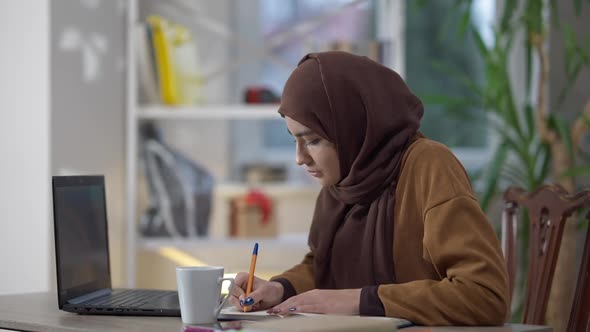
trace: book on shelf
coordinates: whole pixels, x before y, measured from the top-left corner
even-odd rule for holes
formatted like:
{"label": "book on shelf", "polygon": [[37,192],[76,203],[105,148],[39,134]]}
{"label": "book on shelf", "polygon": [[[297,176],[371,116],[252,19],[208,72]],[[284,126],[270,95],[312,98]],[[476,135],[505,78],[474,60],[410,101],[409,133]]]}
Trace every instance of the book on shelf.
{"label": "book on shelf", "polygon": [[152,104],[156,104],[160,102],[157,74],[153,56],[153,49],[151,39],[151,33],[149,30],[149,25],[139,23],[134,28],[134,35],[136,43],[136,50],[135,54],[137,61],[137,75],[140,100],[143,103]]}
{"label": "book on shelf", "polygon": [[203,96],[200,94],[202,82],[198,58],[197,43],[188,29],[179,25],[174,25],[175,34],[174,38],[173,57],[176,73],[177,86],[180,102],[187,105],[201,104],[203,101]]}
{"label": "book on shelf", "polygon": [[396,331],[397,329],[413,325],[412,322],[405,319],[389,317],[356,316],[329,315],[305,313],[292,314],[284,316],[268,314],[264,311],[242,312],[237,310],[233,307],[226,307],[220,312],[219,319],[232,319],[243,320],[243,327],[259,330],[286,331],[293,330],[293,326],[297,326],[297,331]]}
{"label": "book on shelf", "polygon": [[159,80],[159,94],[162,102],[166,104],[173,105],[179,103],[176,84],[174,64],[172,58],[170,31],[167,21],[156,15],[150,15],[147,20],[150,28],[154,53],[154,58],[157,70],[157,76]]}
{"label": "book on shelf", "polygon": [[198,63],[198,54],[195,40],[187,28],[177,24],[173,24],[158,15],[150,15],[147,19],[147,28],[150,43],[145,43],[151,46],[155,71],[154,75],[157,79],[158,93],[161,102],[168,105],[193,105],[201,102],[200,89],[201,81]]}

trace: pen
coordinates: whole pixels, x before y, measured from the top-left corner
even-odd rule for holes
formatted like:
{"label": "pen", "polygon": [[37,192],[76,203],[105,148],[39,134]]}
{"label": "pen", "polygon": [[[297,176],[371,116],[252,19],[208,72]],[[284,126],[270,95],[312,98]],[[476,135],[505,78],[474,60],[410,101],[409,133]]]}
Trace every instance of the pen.
{"label": "pen", "polygon": [[[249,273],[248,278],[247,286],[245,295],[248,296],[252,290],[256,262],[258,251],[258,243],[255,243],[252,255]],[[248,312],[251,310],[251,306],[244,306],[243,309],[244,312]]]}

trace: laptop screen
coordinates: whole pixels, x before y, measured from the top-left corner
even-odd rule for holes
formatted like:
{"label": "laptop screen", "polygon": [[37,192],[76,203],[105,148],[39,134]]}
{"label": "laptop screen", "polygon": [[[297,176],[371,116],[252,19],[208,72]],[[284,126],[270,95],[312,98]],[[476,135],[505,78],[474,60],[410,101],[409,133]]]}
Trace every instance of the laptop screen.
{"label": "laptop screen", "polygon": [[102,289],[111,287],[110,277],[104,180],[104,176],[55,176],[53,180],[53,199],[57,273],[59,302],[60,308],[70,299]]}

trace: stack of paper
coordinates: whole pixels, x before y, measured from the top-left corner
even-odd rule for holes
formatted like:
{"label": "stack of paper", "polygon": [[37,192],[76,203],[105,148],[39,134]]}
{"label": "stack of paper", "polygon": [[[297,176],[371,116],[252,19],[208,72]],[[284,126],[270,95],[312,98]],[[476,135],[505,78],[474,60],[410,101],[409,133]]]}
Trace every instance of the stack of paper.
{"label": "stack of paper", "polygon": [[395,331],[399,328],[412,325],[410,321],[403,319],[387,317],[351,316],[312,314],[302,313],[285,316],[271,315],[264,311],[246,312],[248,313],[241,312],[233,308],[224,308],[219,315],[219,319],[237,319],[251,321],[242,323],[244,328],[260,331],[367,331]]}

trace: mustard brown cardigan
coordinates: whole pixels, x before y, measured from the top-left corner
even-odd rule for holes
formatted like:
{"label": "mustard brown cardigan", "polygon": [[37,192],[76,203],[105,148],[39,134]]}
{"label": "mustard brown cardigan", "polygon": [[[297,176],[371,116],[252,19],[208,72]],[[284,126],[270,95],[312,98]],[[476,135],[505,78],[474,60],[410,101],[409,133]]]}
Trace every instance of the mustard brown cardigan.
{"label": "mustard brown cardigan", "polygon": [[[380,315],[403,318],[420,325],[500,325],[505,322],[510,306],[506,266],[495,232],[478,204],[465,170],[449,149],[440,143],[424,138],[419,138],[409,146],[402,160],[402,167],[395,193],[393,254],[396,279],[396,284],[368,285],[362,288],[359,311],[364,315]],[[284,299],[315,288],[313,265],[314,254],[310,251],[302,262],[272,280],[281,282],[285,289]],[[351,265],[351,274],[355,267]]]}

